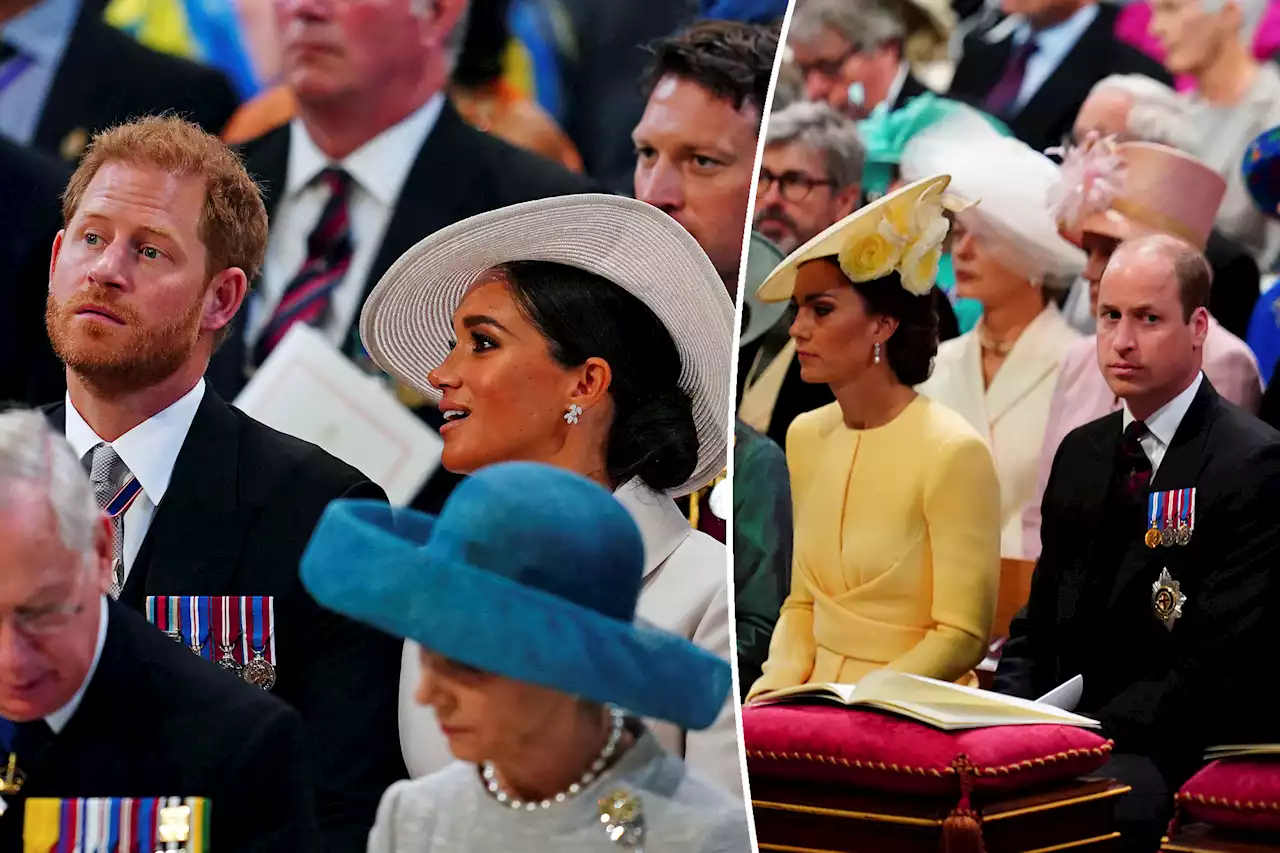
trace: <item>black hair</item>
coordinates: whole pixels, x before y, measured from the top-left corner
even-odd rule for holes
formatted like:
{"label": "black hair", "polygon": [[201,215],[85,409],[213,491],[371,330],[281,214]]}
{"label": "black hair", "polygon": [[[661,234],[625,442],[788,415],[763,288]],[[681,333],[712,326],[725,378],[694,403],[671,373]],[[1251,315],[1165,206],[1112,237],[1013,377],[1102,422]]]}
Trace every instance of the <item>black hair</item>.
{"label": "black hair", "polygon": [[[863,283],[851,282],[853,288],[866,303],[869,314],[895,318],[899,325],[884,345],[884,356],[890,368],[902,384],[911,387],[924,382],[930,375],[939,344],[939,319],[932,292],[918,296],[905,289],[898,273],[895,271],[878,279]],[[838,267],[838,262],[833,258],[827,258],[828,262]]]}
{"label": "black hair", "polygon": [[654,491],[667,491],[685,483],[697,468],[699,444],[690,396],[679,385],[683,362],[671,336],[654,312],[636,296],[598,275],[567,265],[542,261],[516,261],[497,266],[526,316],[547,340],[552,357],[565,368],[577,367],[593,356],[609,363],[612,374],[610,390],[615,415],[607,439],[606,468],[611,481],[616,487],[638,476]]}
{"label": "black hair", "polygon": [[503,62],[510,39],[510,31],[507,18],[511,4],[510,0],[474,0],[468,11],[463,43],[452,74],[452,81],[462,87],[476,87],[491,84],[500,79],[503,73]]}
{"label": "black hair", "polygon": [[729,101],[738,110],[747,102],[763,112],[779,42],[776,27],[730,21],[716,20],[699,22],[672,36],[654,42],[648,47],[654,58],[642,81],[643,94],[648,97],[661,79],[669,74],[698,84],[718,97]]}

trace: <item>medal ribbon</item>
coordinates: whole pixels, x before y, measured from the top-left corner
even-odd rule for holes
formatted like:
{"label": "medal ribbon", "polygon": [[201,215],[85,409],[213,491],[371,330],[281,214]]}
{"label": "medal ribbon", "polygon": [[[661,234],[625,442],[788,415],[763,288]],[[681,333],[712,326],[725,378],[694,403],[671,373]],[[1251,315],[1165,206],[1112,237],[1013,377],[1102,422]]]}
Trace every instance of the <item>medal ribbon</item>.
{"label": "medal ribbon", "polygon": [[177,596],[180,622],[180,630],[183,644],[189,648],[197,641],[197,626],[192,623],[197,617],[195,606],[195,596]]}
{"label": "medal ribbon", "polygon": [[146,851],[150,853],[155,850],[155,844],[157,833],[157,825],[156,802],[155,798],[145,798],[137,801],[135,843],[135,848],[140,851]]}
{"label": "medal ribbon", "polygon": [[202,615],[202,629],[201,634],[202,652],[201,656],[208,660],[212,661],[216,659],[213,640],[213,597],[203,596],[199,598]]}
{"label": "medal ribbon", "polygon": [[1164,529],[1171,531],[1175,530],[1174,515],[1174,501],[1172,492],[1162,492],[1164,523]]}
{"label": "medal ribbon", "polygon": [[102,800],[95,798],[83,799],[84,831],[84,839],[82,847],[85,853],[105,853],[101,847],[104,840],[101,836],[102,824]]}
{"label": "medal ribbon", "polygon": [[188,853],[208,853],[209,847],[210,811],[208,807],[208,800],[204,798],[189,798],[187,804],[191,810],[192,820],[192,830],[191,839],[188,845]]}
{"label": "medal ribbon", "polygon": [[265,657],[268,634],[267,615],[264,611],[264,598],[260,596],[253,596],[252,601],[252,650],[255,656],[261,655]]}
{"label": "medal ribbon", "polygon": [[266,597],[267,617],[267,648],[266,652],[267,660],[274,665],[276,664],[276,639],[274,633],[274,597]]}
{"label": "medal ribbon", "polygon": [[1153,492],[1148,496],[1148,529],[1158,529],[1159,525],[1159,512],[1158,505],[1161,493]]}
{"label": "medal ribbon", "polygon": [[118,798],[113,798],[108,801],[107,819],[108,823],[106,835],[107,845],[104,853],[118,853],[120,846],[121,824],[121,815],[124,803]]}
{"label": "medal ribbon", "polygon": [[180,607],[181,601],[181,596],[167,596],[166,601],[168,612],[168,620],[167,629],[170,631],[177,631],[181,636],[181,611]]}
{"label": "medal ribbon", "polygon": [[34,798],[26,802],[25,808],[23,834],[24,850],[42,853],[51,853],[59,849],[60,829],[62,821],[62,801],[42,798]]}
{"label": "medal ribbon", "polygon": [[247,665],[252,658],[251,647],[250,628],[252,624],[250,620],[249,605],[250,598],[247,596],[239,597],[240,625],[239,644],[241,648],[241,662]]}
{"label": "medal ribbon", "polygon": [[74,799],[67,799],[62,801],[59,835],[58,840],[57,853],[73,853],[77,850],[79,839],[79,801]]}
{"label": "medal ribbon", "polygon": [[1196,489],[1192,487],[1187,490],[1189,492],[1188,499],[1188,525],[1191,531],[1194,531],[1195,521]]}
{"label": "medal ribbon", "polygon": [[123,798],[120,802],[118,837],[118,850],[122,853],[131,853],[135,848],[133,843],[134,839],[133,825],[134,801],[130,798]]}

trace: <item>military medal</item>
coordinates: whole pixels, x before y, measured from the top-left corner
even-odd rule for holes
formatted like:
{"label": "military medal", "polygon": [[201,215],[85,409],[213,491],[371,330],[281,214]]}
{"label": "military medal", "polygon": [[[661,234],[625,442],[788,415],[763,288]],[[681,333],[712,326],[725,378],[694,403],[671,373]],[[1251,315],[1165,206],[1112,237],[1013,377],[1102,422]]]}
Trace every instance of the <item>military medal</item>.
{"label": "military medal", "polygon": [[643,853],[643,846],[645,827],[641,798],[636,794],[619,789],[598,800],[599,818],[611,842],[629,848],[636,853]]}
{"label": "military medal", "polygon": [[269,658],[274,658],[274,599],[270,597],[255,596],[243,598],[241,604],[243,625],[249,626],[244,632],[251,640],[251,649],[254,657],[246,663],[242,673],[244,680],[268,691],[276,684],[276,668]]}
{"label": "military medal", "polygon": [[1175,621],[1183,615],[1182,608],[1188,598],[1181,592],[1179,582],[1173,579],[1168,569],[1164,567],[1159,577],[1152,585],[1152,600],[1154,613],[1170,632]]}
{"label": "military medal", "polygon": [[25,782],[25,774],[17,767],[17,757],[15,753],[9,752],[3,776],[0,780],[0,794],[16,794],[20,792]]}
{"label": "military medal", "polygon": [[185,615],[188,620],[187,640],[189,649],[196,655],[202,657],[208,636],[204,631],[209,625],[209,619],[201,620],[202,596],[190,596],[185,598]]}
{"label": "military medal", "polygon": [[1148,527],[1144,539],[1146,546],[1153,549],[1159,546],[1161,541],[1160,523],[1159,494],[1154,492],[1148,495]]}
{"label": "military medal", "polygon": [[180,596],[167,596],[160,598],[167,610],[167,623],[165,633],[176,642],[182,643],[183,639],[181,628],[180,603]]}
{"label": "military medal", "polygon": [[191,809],[176,797],[169,797],[160,809],[157,830],[157,841],[165,846],[162,850],[177,853],[185,850],[191,835]]}
{"label": "military medal", "polygon": [[1165,547],[1172,547],[1176,542],[1175,500],[1173,492],[1167,491],[1161,493],[1161,502],[1163,522],[1161,533],[1161,545]]}
{"label": "military medal", "polygon": [[219,666],[237,676],[242,676],[243,665],[235,658],[235,645],[240,635],[239,631],[233,631],[232,620],[233,609],[237,616],[240,610],[231,606],[232,598],[227,596],[220,596],[215,599],[220,617],[218,629],[218,641],[219,655],[217,662]]}
{"label": "military medal", "polygon": [[1194,525],[1195,487],[1179,490],[1179,522],[1176,535],[1177,544],[1184,547],[1190,543]]}

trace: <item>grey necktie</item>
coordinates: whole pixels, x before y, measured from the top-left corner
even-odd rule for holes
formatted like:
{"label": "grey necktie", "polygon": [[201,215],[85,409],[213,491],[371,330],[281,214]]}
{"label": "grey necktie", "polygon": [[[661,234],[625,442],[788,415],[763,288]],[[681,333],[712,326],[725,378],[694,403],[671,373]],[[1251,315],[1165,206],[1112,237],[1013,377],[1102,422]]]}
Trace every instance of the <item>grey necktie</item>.
{"label": "grey necktie", "polygon": [[[90,478],[97,505],[104,510],[130,477],[130,471],[111,446],[101,442],[91,450]],[[111,598],[118,598],[124,586],[124,535],[123,511],[112,519],[114,534],[113,580],[110,592]]]}

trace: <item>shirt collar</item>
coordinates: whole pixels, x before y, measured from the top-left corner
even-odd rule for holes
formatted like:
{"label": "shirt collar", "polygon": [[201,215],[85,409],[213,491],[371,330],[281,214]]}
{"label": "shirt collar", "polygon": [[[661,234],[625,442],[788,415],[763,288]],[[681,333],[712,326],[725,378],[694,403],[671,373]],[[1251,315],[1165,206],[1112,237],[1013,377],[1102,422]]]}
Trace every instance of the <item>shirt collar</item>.
{"label": "shirt collar", "polygon": [[106,596],[100,596],[100,613],[98,634],[94,656],[86,676],[79,689],[65,705],[44,717],[45,721],[55,735],[59,734],[73,716],[78,708],[99,664],[107,636],[109,613]]}
{"label": "shirt collar", "polygon": [[[165,409],[133,428],[110,444],[140,484],[152,504],[158,505],[167,490],[175,463],[205,393],[205,382],[202,377],[188,393]],[[102,440],[83,419],[72,403],[68,392],[65,400],[66,418],[66,437],[80,460]]]}
{"label": "shirt collar", "polygon": [[443,107],[445,95],[439,92],[417,110],[364,144],[341,161],[334,163],[318,148],[300,118],[292,120],[286,194],[293,198],[308,187],[323,170],[332,166],[344,169],[359,187],[387,207],[394,206],[406,178],[417,158],[411,154],[420,149],[433,128]]}
{"label": "shirt collar", "polygon": [[[1176,432],[1190,407],[1203,380],[1203,372],[1199,372],[1191,384],[1174,398],[1154,413],[1145,423],[1150,433],[1165,447],[1169,447]],[[1123,411],[1123,427],[1127,428],[1135,420],[1126,402]]]}
{"label": "shirt collar", "polygon": [[1090,3],[1077,10],[1072,16],[1058,24],[1038,31],[1033,31],[1030,23],[1024,19],[1014,31],[1015,44],[1022,45],[1034,32],[1038,51],[1042,54],[1065,55],[1077,42],[1084,32],[1094,21],[1099,13],[1098,3]]}
{"label": "shirt collar", "polygon": [[900,95],[910,72],[910,65],[905,61],[900,62],[898,71],[887,92],[884,101],[892,107]]}
{"label": "shirt collar", "polygon": [[0,28],[0,36],[8,44],[20,52],[46,64],[56,62],[63,52],[80,13],[80,0],[44,0],[25,11]]}

